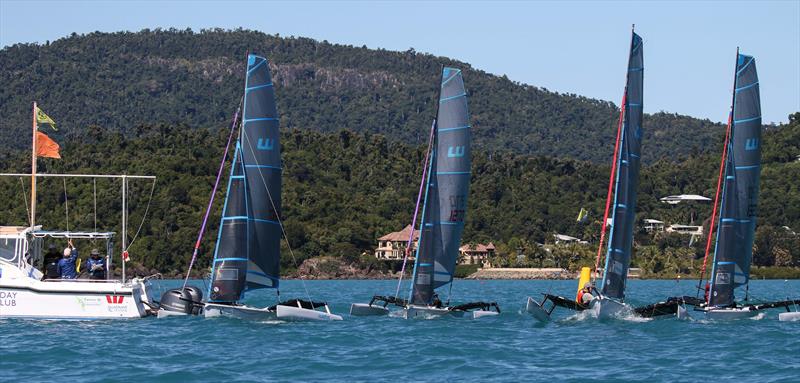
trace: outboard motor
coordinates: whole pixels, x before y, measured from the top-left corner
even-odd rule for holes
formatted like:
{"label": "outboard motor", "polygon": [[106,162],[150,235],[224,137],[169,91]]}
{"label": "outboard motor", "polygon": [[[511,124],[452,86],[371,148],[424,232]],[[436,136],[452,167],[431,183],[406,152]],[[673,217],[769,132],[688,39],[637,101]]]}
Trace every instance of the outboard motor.
{"label": "outboard motor", "polygon": [[202,291],[198,288],[194,286],[186,286],[184,291],[188,291],[192,301],[192,315],[198,315],[203,306],[201,302],[203,296]]}
{"label": "outboard motor", "polygon": [[161,309],[168,311],[190,315],[194,314],[194,315],[198,314],[201,307],[200,301],[202,298],[202,294],[199,289],[192,287],[187,287],[182,289],[180,288],[169,290],[162,295],[160,302]]}

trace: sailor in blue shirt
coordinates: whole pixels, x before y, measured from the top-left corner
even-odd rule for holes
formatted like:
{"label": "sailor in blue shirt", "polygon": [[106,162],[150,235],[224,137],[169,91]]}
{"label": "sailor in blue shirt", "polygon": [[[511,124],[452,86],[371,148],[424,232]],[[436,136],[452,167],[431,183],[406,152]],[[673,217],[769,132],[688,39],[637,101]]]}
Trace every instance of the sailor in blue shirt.
{"label": "sailor in blue shirt", "polygon": [[90,279],[99,280],[106,279],[106,274],[105,269],[106,267],[105,258],[101,257],[98,249],[92,249],[90,258],[87,260],[87,264],[86,269],[88,271]]}
{"label": "sailor in blue shirt", "polygon": [[58,262],[58,271],[62,279],[76,279],[78,275],[76,268],[76,261],[78,257],[78,253],[76,247],[75,249],[70,240],[69,247],[64,249],[63,256]]}

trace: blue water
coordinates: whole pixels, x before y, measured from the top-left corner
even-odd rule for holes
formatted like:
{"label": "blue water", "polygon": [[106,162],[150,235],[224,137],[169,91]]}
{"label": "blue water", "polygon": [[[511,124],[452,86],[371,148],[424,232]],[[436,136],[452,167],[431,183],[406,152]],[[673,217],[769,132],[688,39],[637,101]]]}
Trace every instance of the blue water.
{"label": "blue water", "polygon": [[[473,320],[450,318],[430,320],[407,320],[385,317],[348,317],[350,302],[366,302],[373,293],[392,294],[395,281],[308,281],[307,285],[315,299],[325,299],[346,319],[342,322],[292,323],[254,323],[225,318],[206,319],[195,317],[152,318],[121,321],[62,321],[0,320],[0,382],[59,381],[85,382],[106,381],[380,381],[587,381],[732,381],[781,382],[800,381],[800,322],[778,322],[776,309],[758,321],[749,319],[726,323],[684,322],[671,319],[640,321],[578,319],[569,312],[560,310],[556,321],[543,326],[522,312],[526,296],[549,290],[563,294],[572,293],[575,281],[457,281],[453,292],[455,301],[495,299],[504,311],[500,316]],[[628,300],[635,304],[651,303],[668,295],[693,294],[691,281],[631,281]],[[758,298],[783,299],[788,294],[800,298],[800,281],[753,281],[750,290]],[[254,305],[274,304],[274,291],[262,290],[249,293],[248,301]],[[299,281],[284,281],[281,295],[285,298],[304,295]]]}

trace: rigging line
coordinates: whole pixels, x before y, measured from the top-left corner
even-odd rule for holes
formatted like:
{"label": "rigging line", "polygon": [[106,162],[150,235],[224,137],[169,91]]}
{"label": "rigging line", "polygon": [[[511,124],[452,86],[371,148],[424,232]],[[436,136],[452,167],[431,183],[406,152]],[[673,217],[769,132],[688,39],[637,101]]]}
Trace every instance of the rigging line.
{"label": "rigging line", "polygon": [[94,232],[97,232],[97,201],[96,182],[96,178],[93,178],[93,193],[94,213]]}
{"label": "rigging line", "polygon": [[31,221],[31,217],[30,210],[28,203],[25,189],[23,179],[23,177],[19,178],[22,189],[22,194],[24,202],[24,205],[26,209],[27,217],[30,225]]}
{"label": "rigging line", "polygon": [[242,98],[234,116],[231,126],[231,130],[220,165],[214,186],[212,190],[209,202],[207,208],[198,236],[183,285],[182,289],[186,287],[193,266],[196,261],[202,239],[211,210],[213,206],[213,202],[216,195],[230,147],[231,142],[235,132],[239,114],[243,103],[243,98]]}
{"label": "rigging line", "polygon": [[617,159],[619,152],[619,147],[623,121],[625,110],[625,106],[627,99],[627,86],[626,84],[623,94],[618,123],[618,127],[612,164],[608,188],[607,197],[603,219],[601,223],[601,233],[594,270],[594,279],[597,280],[599,276],[598,271],[607,226],[607,220],[611,202],[611,198],[614,187],[614,183],[617,164]]}
{"label": "rigging line", "polygon": [[411,230],[405,251],[403,262],[401,269],[401,274],[396,289],[395,298],[399,297],[399,292],[404,276],[408,257],[411,251],[411,247],[413,243],[413,237],[420,204],[425,183],[429,157],[431,152],[436,124],[436,119],[434,119],[432,123],[431,130],[429,137],[428,148],[423,166],[423,172],[421,180],[413,218],[411,226]]}
{"label": "rigging line", "polygon": [[[268,197],[277,221],[281,230],[284,240],[285,240],[292,259],[295,266],[298,270],[298,276],[309,301],[313,302],[306,285],[305,280],[299,270],[299,266],[293,253],[293,251],[284,227],[282,219],[279,212],[276,207],[270,191],[263,174],[259,169],[258,173],[267,192]],[[259,165],[258,161],[255,155],[255,151],[253,150],[251,140],[247,139],[246,141],[255,161],[255,165]],[[246,137],[247,133],[246,129],[242,129],[243,137]]]}
{"label": "rigging line", "polygon": [[66,177],[62,178],[64,189],[65,205],[66,225],[67,232],[71,231],[70,230],[69,225],[69,215],[68,202],[68,198],[66,184]]}
{"label": "rigging line", "polygon": [[149,199],[146,208],[139,226],[136,232],[126,249],[126,251],[130,248],[137,238],[142,228],[147,216],[152,200],[153,195],[156,182],[156,179],[153,179],[153,182],[151,188]]}

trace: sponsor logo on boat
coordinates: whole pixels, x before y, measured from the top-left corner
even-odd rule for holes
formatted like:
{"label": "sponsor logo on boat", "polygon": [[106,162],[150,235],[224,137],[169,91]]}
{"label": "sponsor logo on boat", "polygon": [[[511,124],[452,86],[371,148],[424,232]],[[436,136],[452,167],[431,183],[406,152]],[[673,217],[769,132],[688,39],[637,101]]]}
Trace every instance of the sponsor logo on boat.
{"label": "sponsor logo on boat", "polygon": [[106,300],[108,304],[107,308],[109,312],[128,312],[128,306],[123,303],[124,299],[124,296],[118,295],[106,295]]}
{"label": "sponsor logo on boat", "polygon": [[0,291],[0,307],[9,307],[16,306],[16,298],[17,292]]}
{"label": "sponsor logo on boat", "polygon": [[87,306],[100,306],[102,302],[101,298],[97,297],[76,297],[76,299],[82,310],[85,311]]}

